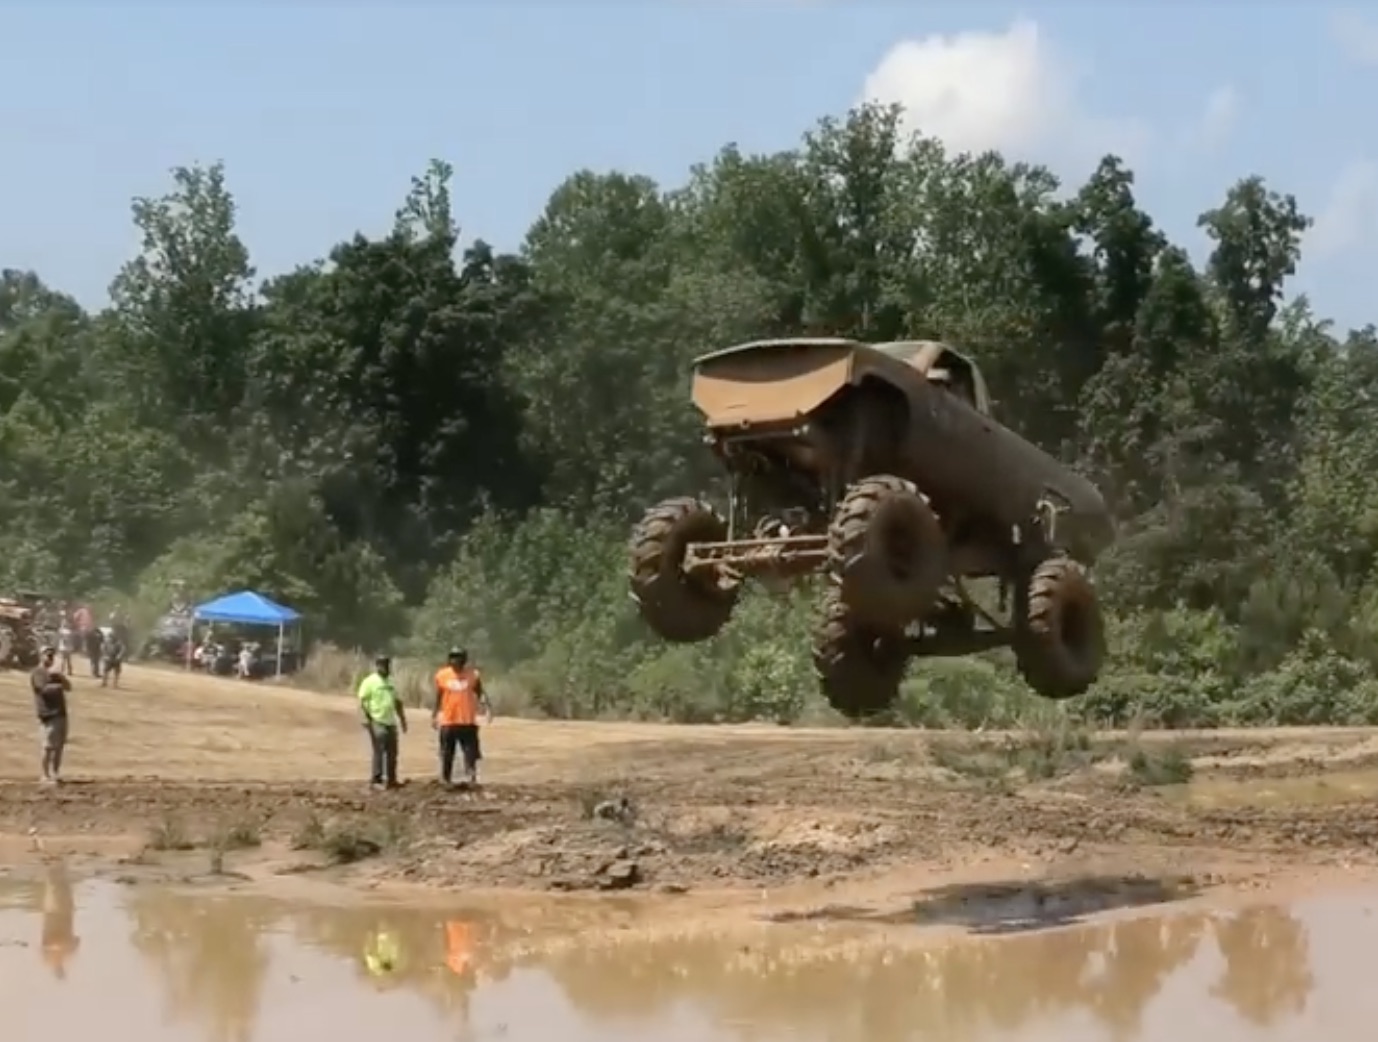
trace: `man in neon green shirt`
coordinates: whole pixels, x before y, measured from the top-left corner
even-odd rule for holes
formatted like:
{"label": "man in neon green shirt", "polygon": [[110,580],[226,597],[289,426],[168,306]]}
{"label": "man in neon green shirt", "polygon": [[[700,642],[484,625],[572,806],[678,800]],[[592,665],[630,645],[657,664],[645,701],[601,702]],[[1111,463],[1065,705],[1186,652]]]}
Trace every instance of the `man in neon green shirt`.
{"label": "man in neon green shirt", "polygon": [[391,677],[391,658],[380,654],[375,660],[375,670],[362,680],[357,691],[363,724],[369,735],[372,752],[370,785],[375,788],[383,787],[394,788],[398,786],[397,768],[399,746],[398,731],[406,733],[407,727],[404,707]]}

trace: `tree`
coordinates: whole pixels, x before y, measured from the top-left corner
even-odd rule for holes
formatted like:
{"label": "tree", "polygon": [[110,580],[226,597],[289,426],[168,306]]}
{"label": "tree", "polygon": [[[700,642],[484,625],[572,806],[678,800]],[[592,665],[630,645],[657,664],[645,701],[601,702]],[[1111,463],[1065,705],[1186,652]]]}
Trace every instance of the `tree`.
{"label": "tree", "polygon": [[[1213,250],[1200,268],[1143,210],[1126,163],[1107,155],[1083,185],[1063,185],[1047,170],[993,154],[949,154],[936,139],[904,135],[896,110],[866,105],[816,124],[793,148],[759,155],[729,144],[671,189],[631,171],[576,171],[554,190],[516,256],[464,238],[447,162],[435,161],[409,183],[385,235],[344,238],[312,263],[257,284],[222,165],[175,168],[166,193],[133,202],[140,249],[112,282],[112,305],[90,315],[35,272],[0,271],[0,580],[87,594],[104,587],[158,591],[174,573],[203,586],[256,585],[298,605],[328,638],[365,647],[404,640],[427,652],[459,635],[518,676],[549,713],[656,713],[699,719],[797,715],[803,707],[809,598],[746,597],[724,633],[705,645],[667,649],[649,641],[628,607],[618,564],[627,518],[664,496],[724,491],[686,390],[693,358],[712,349],[760,337],[829,334],[871,339],[939,338],[967,347],[981,363],[1002,421],[1094,478],[1114,507],[1121,539],[1097,570],[1119,650],[1099,690],[1066,712],[1169,724],[1378,718],[1378,504],[1372,476],[1378,468],[1378,341],[1372,328],[1342,335],[1287,290],[1309,222],[1291,198],[1248,176],[1199,219]],[[927,723],[1017,721],[1031,703],[1001,657],[917,668],[896,713]]]}
{"label": "tree", "polygon": [[235,231],[235,203],[225,183],[223,164],[178,168],[172,170],[173,190],[162,197],[136,198],[132,207],[134,222],[142,237],[142,251],[117,275],[110,288],[117,325],[102,363],[122,378],[123,390],[138,405],[140,416],[157,423],[174,414],[183,433],[209,447],[242,399],[246,375],[244,346],[255,319],[250,284],[254,274],[247,250]]}

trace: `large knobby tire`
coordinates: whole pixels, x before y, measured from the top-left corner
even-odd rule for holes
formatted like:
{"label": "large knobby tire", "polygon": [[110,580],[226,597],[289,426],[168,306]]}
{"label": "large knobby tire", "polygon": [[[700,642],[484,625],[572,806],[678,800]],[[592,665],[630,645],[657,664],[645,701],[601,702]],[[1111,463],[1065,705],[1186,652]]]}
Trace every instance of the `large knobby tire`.
{"label": "large knobby tire", "polygon": [[835,590],[825,596],[822,614],[814,634],[813,661],[822,694],[833,708],[851,720],[861,720],[889,709],[897,699],[908,656],[903,637],[870,628],[856,619]]}
{"label": "large knobby tire", "polygon": [[936,513],[913,483],[894,476],[884,475],[863,479],[852,486],[838,506],[829,533],[828,568],[844,603],[858,622],[883,631],[900,631],[932,609],[947,574],[946,540]]}
{"label": "large knobby tire", "polygon": [[1043,561],[1031,576],[1025,593],[1022,615],[1018,622],[1014,649],[1020,674],[1036,693],[1050,699],[1068,699],[1085,693],[1098,678],[1105,655],[1104,622],[1097,593],[1084,567],[1069,558],[1058,557]]}
{"label": "large knobby tire", "polygon": [[715,542],[727,539],[727,523],[709,506],[692,496],[665,501],[650,509],[634,530],[630,546],[630,581],[632,594],[646,623],[663,639],[681,644],[705,640],[716,634],[729,620],[739,592],[736,586],[725,589],[717,585],[712,576],[690,576],[682,570],[687,544],[694,542]]}

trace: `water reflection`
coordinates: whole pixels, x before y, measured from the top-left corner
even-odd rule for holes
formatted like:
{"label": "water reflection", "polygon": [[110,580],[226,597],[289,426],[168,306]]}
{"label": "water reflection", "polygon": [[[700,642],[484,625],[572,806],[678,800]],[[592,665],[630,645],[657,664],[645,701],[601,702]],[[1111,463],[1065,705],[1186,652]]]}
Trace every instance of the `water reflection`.
{"label": "water reflection", "polygon": [[80,940],[75,933],[75,895],[66,865],[61,861],[46,866],[41,901],[41,932],[40,949],[43,960],[57,979],[65,979],[68,962],[79,948]]}
{"label": "water reflection", "polygon": [[[133,930],[126,936],[158,979],[167,1016],[185,1032],[176,1038],[244,1042],[283,1037],[284,1002],[310,1012],[321,1032],[359,1029],[345,1010],[350,976],[362,1001],[379,992],[428,1012],[418,1027],[396,1026],[412,1042],[461,1036],[496,1017],[512,1038],[562,1032],[568,1037],[656,1037],[679,1011],[691,1010],[702,1025],[691,1037],[746,1040],[782,1037],[874,1042],[1070,1037],[1076,1022],[1095,1024],[1095,1037],[1129,1041],[1144,1035],[1148,1011],[1170,978],[1199,981],[1186,1010],[1197,1017],[1211,1004],[1231,1008],[1240,1027],[1271,1027],[1303,1015],[1314,985],[1307,925],[1282,908],[1258,907],[1225,914],[1189,911],[990,939],[969,937],[915,946],[923,931],[760,926],[732,940],[692,932],[676,937],[650,929],[631,912],[601,905],[556,911],[538,906],[452,911],[386,905],[300,908],[243,896],[135,888],[122,897]],[[78,948],[72,885],[62,865],[53,865],[38,885],[0,889],[0,907],[13,901],[41,918],[43,963],[61,979]],[[82,902],[82,914],[97,940],[81,958],[95,963],[120,957],[99,928],[104,908]],[[539,977],[554,984],[569,1006],[552,997],[537,1003]],[[1149,1037],[1161,1037],[1161,1014],[1155,1013]],[[63,986],[85,985],[93,976],[84,972]],[[311,951],[329,953],[329,962],[312,961]]]}
{"label": "water reflection", "polygon": [[156,968],[166,983],[169,1013],[181,1019],[195,1014],[213,1026],[212,1042],[250,1042],[269,967],[265,936],[277,932],[290,934],[300,944],[335,955],[353,967],[355,979],[377,993],[407,991],[419,997],[457,1025],[466,1023],[470,997],[479,984],[504,977],[508,967],[498,958],[486,965],[477,958],[478,948],[513,939],[513,931],[481,916],[443,916],[434,910],[397,907],[312,907],[290,910],[277,903],[241,897],[211,898],[197,894],[148,889],[132,894],[127,907],[134,924],[134,945]]}
{"label": "water reflection", "polygon": [[1211,993],[1230,1004],[1243,1018],[1260,1027],[1266,1026],[1288,1015],[1297,1015],[1303,1012],[1315,982],[1309,967],[1309,940],[1305,926],[1281,909],[1264,906],[1245,910],[1215,923],[1214,937],[1225,960],[1225,970]]}
{"label": "water reflection", "polygon": [[269,965],[265,936],[280,916],[262,902],[244,901],[233,896],[171,895],[152,888],[135,888],[129,895],[127,909],[134,926],[131,945],[148,961],[164,984],[167,1016],[175,1023],[199,1018],[209,1026],[209,1042],[250,1042],[254,1038],[257,1013]]}
{"label": "water reflection", "polygon": [[867,943],[837,946],[825,939],[810,948],[748,947],[726,956],[720,943],[707,939],[685,943],[655,942],[630,948],[575,948],[548,958],[543,965],[581,1009],[600,1017],[635,1017],[649,1023],[672,1003],[687,1001],[711,1010],[715,1020],[754,1023],[775,1032],[809,1023],[825,1038],[969,1038],[993,1029],[1011,1033],[1082,1009],[1120,1038],[1134,1037],[1146,1007],[1168,977],[1192,958],[1210,923],[1205,915],[1180,914],[1163,919],[1128,920],[1094,927],[1017,936],[997,941],[963,940],[918,951],[879,950]]}

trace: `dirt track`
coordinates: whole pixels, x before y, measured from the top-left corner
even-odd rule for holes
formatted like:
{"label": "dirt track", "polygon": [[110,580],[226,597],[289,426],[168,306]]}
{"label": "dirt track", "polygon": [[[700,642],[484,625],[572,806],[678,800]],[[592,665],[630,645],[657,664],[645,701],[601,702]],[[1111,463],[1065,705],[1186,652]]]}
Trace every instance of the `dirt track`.
{"label": "dirt track", "polygon": [[[816,731],[763,727],[700,727],[499,720],[485,732],[486,791],[479,797],[444,792],[433,784],[432,736],[423,714],[403,743],[402,767],[414,780],[394,793],[371,794],[365,789],[366,745],[349,699],[133,667],[118,693],[78,676],[64,788],[37,786],[37,735],[25,674],[0,672],[0,833],[9,854],[62,844],[106,850],[184,846],[229,848],[230,863],[296,870],[358,857],[348,868],[328,871],[351,878],[525,888],[862,886],[885,878],[996,875],[1006,868],[1178,870],[1262,877],[1325,865],[1378,868],[1378,770],[1371,790],[1289,802],[1270,779],[1281,778],[1309,797],[1325,795],[1323,776],[1378,767],[1378,731],[1341,729],[1097,737],[1090,747],[1057,748],[1025,736],[964,736],[871,730]],[[1169,749],[1185,750],[1196,769],[1192,786],[1209,791],[1219,778],[1247,779],[1214,808],[1186,800],[1180,786],[1160,786]],[[1141,770],[1124,769],[1137,751]]]}

